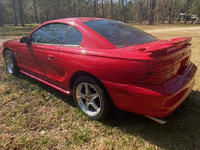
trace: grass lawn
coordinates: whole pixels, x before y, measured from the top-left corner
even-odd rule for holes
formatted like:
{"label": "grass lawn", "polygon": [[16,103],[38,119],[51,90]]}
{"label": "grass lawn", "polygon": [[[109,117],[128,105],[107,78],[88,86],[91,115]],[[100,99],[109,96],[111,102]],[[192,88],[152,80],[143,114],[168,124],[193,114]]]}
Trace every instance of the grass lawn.
{"label": "grass lawn", "polygon": [[[72,98],[42,83],[22,74],[14,76],[7,73],[3,63],[2,55],[0,55],[0,149],[93,149],[127,149],[150,150],[157,149],[181,150],[185,149],[200,150],[200,73],[199,68],[196,77],[196,83],[191,94],[173,114],[167,117],[168,123],[163,126],[143,116],[131,113],[121,111],[117,111],[115,116],[109,119],[102,121],[96,121],[90,120],[81,112],[76,108]],[[165,39],[170,39],[181,36],[192,36],[192,55],[191,59],[200,69],[200,29],[184,30],[172,30],[168,31],[169,28],[178,28],[181,26],[173,25],[157,25],[153,26],[141,25],[134,25],[160,38]],[[20,36],[25,36],[39,25],[28,25],[25,27],[16,27],[7,25],[3,28],[0,28],[0,40]],[[182,25],[181,28],[186,27]]]}

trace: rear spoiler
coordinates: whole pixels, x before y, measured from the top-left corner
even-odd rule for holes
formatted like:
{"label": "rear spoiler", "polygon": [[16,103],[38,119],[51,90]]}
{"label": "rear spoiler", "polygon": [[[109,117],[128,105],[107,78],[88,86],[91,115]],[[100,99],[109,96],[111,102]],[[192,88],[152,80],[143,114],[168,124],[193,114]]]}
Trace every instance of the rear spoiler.
{"label": "rear spoiler", "polygon": [[165,43],[161,43],[155,44],[155,45],[145,49],[144,52],[150,55],[151,56],[158,56],[166,54],[179,49],[186,46],[187,45],[188,45],[192,38],[190,37],[180,37],[178,38],[172,39],[172,40]]}

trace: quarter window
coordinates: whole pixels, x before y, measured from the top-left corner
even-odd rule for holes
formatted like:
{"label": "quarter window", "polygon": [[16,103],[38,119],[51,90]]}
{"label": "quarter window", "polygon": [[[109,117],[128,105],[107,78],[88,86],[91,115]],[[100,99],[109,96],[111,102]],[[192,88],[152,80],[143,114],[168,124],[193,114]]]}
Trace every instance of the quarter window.
{"label": "quarter window", "polygon": [[80,31],[74,27],[70,26],[69,31],[67,33],[66,38],[64,42],[64,44],[71,45],[80,45],[82,41],[83,37]]}

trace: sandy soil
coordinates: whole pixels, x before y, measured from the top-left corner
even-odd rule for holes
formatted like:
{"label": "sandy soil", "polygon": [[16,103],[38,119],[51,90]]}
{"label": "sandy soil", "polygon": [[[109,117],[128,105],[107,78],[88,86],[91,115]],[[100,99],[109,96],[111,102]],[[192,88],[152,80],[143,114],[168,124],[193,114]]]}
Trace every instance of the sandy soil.
{"label": "sandy soil", "polygon": [[188,31],[188,30],[192,31],[196,30],[199,31],[200,29],[200,27],[182,27],[178,28],[171,28],[159,29],[147,30],[143,30],[149,33],[154,33],[163,32],[170,31],[168,32],[177,31]]}

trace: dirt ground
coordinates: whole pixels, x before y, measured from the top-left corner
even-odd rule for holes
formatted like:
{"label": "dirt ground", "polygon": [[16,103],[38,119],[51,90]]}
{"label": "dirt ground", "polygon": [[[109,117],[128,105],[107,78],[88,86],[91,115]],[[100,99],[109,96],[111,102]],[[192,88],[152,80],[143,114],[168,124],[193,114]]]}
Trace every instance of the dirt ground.
{"label": "dirt ground", "polygon": [[176,31],[190,31],[188,30],[192,31],[196,30],[200,30],[200,27],[181,27],[179,28],[169,28],[159,29],[155,29],[151,30],[153,29],[147,30],[144,31],[151,33],[152,32],[158,33],[156,32],[166,32],[171,31],[169,32]]}

